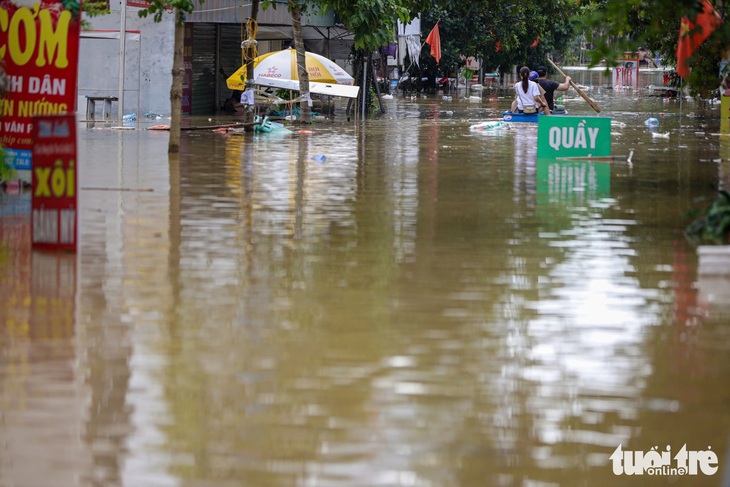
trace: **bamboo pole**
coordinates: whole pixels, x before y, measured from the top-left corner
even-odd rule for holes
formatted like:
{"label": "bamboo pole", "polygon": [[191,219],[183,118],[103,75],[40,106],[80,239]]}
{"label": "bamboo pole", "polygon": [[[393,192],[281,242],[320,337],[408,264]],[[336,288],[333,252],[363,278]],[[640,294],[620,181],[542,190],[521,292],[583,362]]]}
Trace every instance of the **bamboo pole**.
{"label": "bamboo pole", "polygon": [[[570,84],[583,99],[598,113],[600,113],[601,109],[574,83],[571,78]],[[563,71],[550,59],[548,57],[548,61],[563,77],[567,77]]]}

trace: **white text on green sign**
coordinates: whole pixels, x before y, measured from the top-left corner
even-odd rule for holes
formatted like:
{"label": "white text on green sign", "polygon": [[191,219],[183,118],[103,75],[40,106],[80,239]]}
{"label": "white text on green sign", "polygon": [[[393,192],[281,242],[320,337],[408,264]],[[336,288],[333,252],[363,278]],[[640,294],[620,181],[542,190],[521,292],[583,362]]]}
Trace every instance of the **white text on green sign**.
{"label": "white text on green sign", "polygon": [[602,117],[586,117],[551,116],[547,117],[539,117],[538,128],[538,157],[548,158],[561,157],[584,157],[588,156],[599,157],[610,156],[611,134],[610,119]]}

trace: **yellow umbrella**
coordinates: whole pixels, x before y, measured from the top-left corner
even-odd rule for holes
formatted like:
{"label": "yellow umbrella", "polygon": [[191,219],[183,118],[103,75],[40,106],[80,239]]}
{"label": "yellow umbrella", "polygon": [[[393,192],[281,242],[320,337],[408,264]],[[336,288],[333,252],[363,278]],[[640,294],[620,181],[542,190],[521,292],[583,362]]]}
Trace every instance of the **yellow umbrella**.
{"label": "yellow umbrella", "polygon": [[[296,51],[290,48],[261,55],[254,59],[254,79],[258,77],[286,80],[298,80],[298,71],[296,67]],[[344,69],[326,57],[310,52],[305,52],[305,61],[310,81],[315,82],[337,84],[352,85],[354,80]],[[241,91],[245,90],[246,66],[240,68],[227,79],[228,89]]]}

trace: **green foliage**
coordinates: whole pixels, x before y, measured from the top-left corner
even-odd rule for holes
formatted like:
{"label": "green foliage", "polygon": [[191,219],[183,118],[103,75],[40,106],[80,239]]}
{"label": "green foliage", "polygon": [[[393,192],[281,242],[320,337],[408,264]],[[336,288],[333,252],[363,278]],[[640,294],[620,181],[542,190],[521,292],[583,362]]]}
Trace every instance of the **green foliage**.
{"label": "green foliage", "polygon": [[[661,55],[665,65],[676,66],[675,54],[678,41],[680,21],[683,16],[695,17],[700,5],[697,0],[596,0],[584,2],[578,15],[575,20],[579,28],[590,34],[589,39],[594,45],[591,55],[591,65],[597,65],[605,60],[607,66],[616,66],[616,59],[626,52],[636,52],[640,46]],[[691,58],[689,64],[693,71],[686,81],[693,93],[707,97],[719,84],[719,64],[723,58],[723,54],[730,42],[730,26],[726,21],[705,41]],[[730,3],[712,2],[720,15],[725,19],[730,11]]]}
{"label": "green foliage", "polygon": [[705,215],[691,223],[686,230],[687,236],[693,239],[719,244],[727,244],[730,231],[730,195],[725,191],[720,191],[718,195]]}
{"label": "green foliage", "polygon": [[355,49],[371,52],[394,40],[398,20],[404,23],[408,23],[419,13],[430,6],[432,0],[314,0],[321,13],[325,13],[331,10],[344,22],[347,29],[354,34],[354,45]]}
{"label": "green foliage", "polygon": [[[398,20],[407,24],[421,12],[432,4],[432,0],[290,0],[289,8],[292,2],[298,6],[302,14],[309,12],[317,12],[321,14],[325,14],[331,11],[344,22],[345,27],[354,34],[354,49],[366,52],[371,52],[395,40],[396,29]],[[279,1],[271,0],[262,0],[261,5],[264,10],[270,7],[276,8]]]}
{"label": "green foliage", "polygon": [[[81,1],[81,10],[86,17],[95,17],[101,15],[106,15],[112,13],[106,2],[92,1]],[[82,17],[81,22],[81,29],[86,30],[92,29],[91,25],[87,20]],[[78,1],[74,3],[78,5]]]}
{"label": "green foliage", "polygon": [[[195,0],[149,0],[150,7],[138,10],[139,17],[144,18],[151,14],[155,23],[161,22],[163,14],[170,13],[171,8],[172,9],[176,10],[178,14],[176,20],[179,25],[184,25],[185,19],[185,15],[193,12],[195,5]],[[201,5],[205,0],[198,0]]]}
{"label": "green foliage", "polygon": [[293,97],[292,91],[283,89],[277,89],[275,93],[276,96],[281,99],[287,101],[291,100]]}
{"label": "green foliage", "polygon": [[[87,17],[94,17],[96,16],[109,14],[112,12],[108,7],[106,2],[88,1],[81,1],[81,10],[85,15]],[[94,28],[82,15],[81,22],[81,26],[82,30],[90,30]]]}
{"label": "green foliage", "polygon": [[[536,66],[544,63],[547,53],[563,50],[575,36],[575,25],[570,20],[578,8],[574,0],[557,0],[539,3],[531,0],[520,0],[507,4],[499,0],[478,0],[471,2],[452,0],[442,0],[422,14],[422,29],[425,36],[439,19],[442,52],[441,67],[450,72],[451,67],[462,65],[459,55],[481,57],[486,71],[497,69],[505,71],[516,65]],[[421,60],[428,65],[435,64],[428,47],[424,46]],[[537,47],[530,46],[539,37]]]}
{"label": "green foliage", "polygon": [[371,115],[376,113],[379,109],[379,104],[377,94],[374,88],[374,84],[369,84],[367,92],[367,98],[366,102],[368,114]]}

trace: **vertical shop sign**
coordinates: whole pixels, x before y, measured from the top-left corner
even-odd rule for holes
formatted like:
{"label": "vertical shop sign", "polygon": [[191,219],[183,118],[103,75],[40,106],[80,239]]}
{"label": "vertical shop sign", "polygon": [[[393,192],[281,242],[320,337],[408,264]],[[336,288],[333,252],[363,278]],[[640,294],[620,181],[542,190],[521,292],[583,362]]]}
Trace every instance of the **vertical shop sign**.
{"label": "vertical shop sign", "polygon": [[33,117],[40,115],[54,115],[75,112],[80,24],[80,2],[68,0],[64,1],[44,0],[33,3],[21,0],[3,0],[0,4],[0,55],[8,80],[8,89],[0,105],[1,142],[6,151],[6,161],[18,170],[30,170],[32,162]]}
{"label": "vertical shop sign", "polygon": [[77,246],[77,200],[76,127],[75,114],[54,116],[35,117],[33,139],[32,202],[32,244],[35,249],[58,249],[75,251]]}

